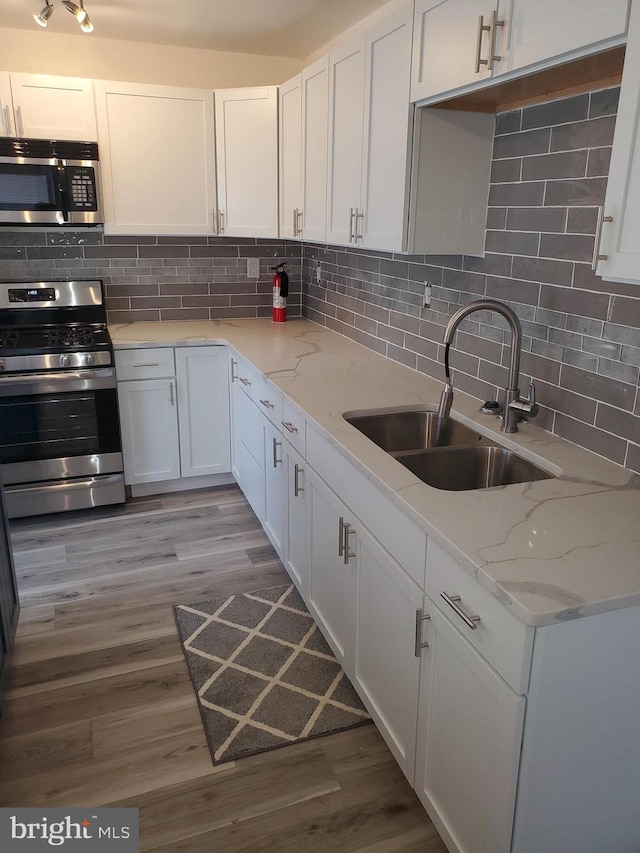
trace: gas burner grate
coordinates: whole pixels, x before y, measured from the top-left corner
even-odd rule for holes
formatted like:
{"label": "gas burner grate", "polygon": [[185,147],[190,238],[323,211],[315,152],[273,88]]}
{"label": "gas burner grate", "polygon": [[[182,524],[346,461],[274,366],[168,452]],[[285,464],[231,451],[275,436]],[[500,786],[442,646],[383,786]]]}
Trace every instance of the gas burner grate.
{"label": "gas burner grate", "polygon": [[48,345],[53,346],[84,346],[93,345],[95,342],[94,332],[92,328],[81,326],[59,326],[48,330],[47,341]]}

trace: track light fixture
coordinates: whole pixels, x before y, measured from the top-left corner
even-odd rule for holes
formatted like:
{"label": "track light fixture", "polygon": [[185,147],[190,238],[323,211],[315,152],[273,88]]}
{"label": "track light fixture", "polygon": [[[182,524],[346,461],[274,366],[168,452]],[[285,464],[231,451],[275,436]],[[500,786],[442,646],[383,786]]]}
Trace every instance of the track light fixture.
{"label": "track light fixture", "polygon": [[49,18],[53,12],[53,5],[47,0],[44,8],[38,13],[34,13],[33,17],[37,24],[42,27],[46,27],[48,22]]}
{"label": "track light fixture", "polygon": [[[83,0],[79,0],[79,5],[69,0],[62,0],[63,5],[72,13],[78,22],[82,31],[86,33],[90,33],[95,29],[86,10],[84,9]],[[42,9],[40,13],[33,15],[35,21],[42,27],[46,27],[49,18],[53,12],[53,6],[50,0],[46,0],[46,6]]]}

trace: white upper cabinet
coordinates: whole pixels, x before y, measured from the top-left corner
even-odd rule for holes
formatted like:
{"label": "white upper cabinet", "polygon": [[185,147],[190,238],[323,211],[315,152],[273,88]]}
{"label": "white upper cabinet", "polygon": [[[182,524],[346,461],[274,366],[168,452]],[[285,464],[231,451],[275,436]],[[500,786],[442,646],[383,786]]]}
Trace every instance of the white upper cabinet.
{"label": "white upper cabinet", "polygon": [[202,90],[97,81],[96,86],[97,113],[105,214],[105,234],[145,234],[206,235],[214,233],[215,191],[213,93]]}
{"label": "white upper cabinet", "polygon": [[330,54],[328,189],[327,238],[328,242],[399,251],[403,250],[407,197],[407,168],[409,152],[409,94],[411,51],[411,6],[407,5],[363,34],[345,43]]}
{"label": "white upper cabinet", "polygon": [[343,244],[355,243],[358,224],[357,217],[361,195],[362,148],[364,121],[365,36],[361,35],[345,43],[330,54],[329,63],[329,126],[327,210],[327,242]]}
{"label": "white upper cabinet", "polygon": [[505,74],[521,75],[524,69],[543,68],[623,43],[626,29],[629,0],[612,0],[606,4],[595,0],[434,0],[417,0],[415,5],[411,97],[412,101],[437,100],[440,96],[460,90],[467,91]]}
{"label": "white upper cabinet", "polygon": [[296,240],[301,234],[302,200],[302,96],[301,75],[297,75],[293,79],[279,86],[279,169],[280,211],[279,236]]}
{"label": "white upper cabinet", "polygon": [[413,47],[413,62],[411,86],[411,100],[416,101],[491,77],[495,65],[491,43],[502,37],[502,28],[497,26],[497,0],[416,0],[414,18]]}
{"label": "white upper cabinet", "polygon": [[302,147],[302,199],[301,236],[308,240],[324,241],[326,236],[328,131],[329,57],[325,56],[301,72]]}
{"label": "white upper cabinet", "polygon": [[220,90],[215,92],[216,138],[216,155],[219,201],[219,233],[225,236],[258,237],[278,237],[278,123],[277,118],[278,92],[276,87],[251,88]]}
{"label": "white upper cabinet", "polygon": [[92,81],[88,79],[43,75],[1,72],[0,77],[0,102],[2,135],[9,136],[81,141],[95,141],[97,137],[93,89]]}
{"label": "white upper cabinet", "polygon": [[596,238],[594,265],[597,261],[597,273],[607,280],[640,283],[640,4],[634,4],[629,25],[629,34],[620,95],[604,209],[600,211],[602,239]]}
{"label": "white upper cabinet", "polygon": [[406,211],[409,145],[411,46],[412,23],[410,5],[367,32],[365,75],[365,99],[362,179],[361,223],[358,230],[362,245],[383,250],[402,250],[404,239],[403,227],[406,220]]}
{"label": "white upper cabinet", "polygon": [[629,0],[579,0],[502,0],[500,14],[509,33],[508,49],[503,59],[498,65],[498,71],[502,73],[518,69],[568,54],[582,51],[587,52],[600,43],[624,36],[627,26]]}

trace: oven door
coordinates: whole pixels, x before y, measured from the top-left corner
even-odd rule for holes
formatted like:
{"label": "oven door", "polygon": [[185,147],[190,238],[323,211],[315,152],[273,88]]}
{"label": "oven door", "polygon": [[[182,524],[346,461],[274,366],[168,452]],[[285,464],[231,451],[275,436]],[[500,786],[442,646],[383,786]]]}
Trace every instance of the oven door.
{"label": "oven door", "polygon": [[[0,454],[10,516],[50,512],[124,500],[123,471],[115,377],[115,371],[111,368],[5,376],[0,376]],[[51,495],[51,500],[42,500],[43,495]]]}

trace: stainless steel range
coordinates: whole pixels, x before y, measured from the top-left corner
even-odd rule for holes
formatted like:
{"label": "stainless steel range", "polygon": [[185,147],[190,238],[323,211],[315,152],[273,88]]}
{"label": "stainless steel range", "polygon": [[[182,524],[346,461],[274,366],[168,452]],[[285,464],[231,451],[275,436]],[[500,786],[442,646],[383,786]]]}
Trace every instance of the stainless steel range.
{"label": "stainless steel range", "polygon": [[17,517],[70,510],[123,502],[125,498],[113,349],[107,329],[102,281],[0,282],[0,455],[8,516]]}

